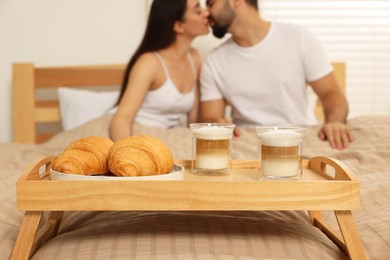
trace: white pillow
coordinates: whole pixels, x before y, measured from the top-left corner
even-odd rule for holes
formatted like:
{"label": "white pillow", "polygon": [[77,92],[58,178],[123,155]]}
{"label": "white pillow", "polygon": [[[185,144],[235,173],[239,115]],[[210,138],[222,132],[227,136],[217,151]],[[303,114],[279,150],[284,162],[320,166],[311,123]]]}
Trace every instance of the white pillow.
{"label": "white pillow", "polygon": [[63,87],[58,87],[58,96],[63,130],[68,130],[76,127],[84,123],[100,116],[106,113],[112,113],[116,110],[113,107],[117,100],[119,95],[119,91],[110,91],[100,92],[88,90],[82,90]]}

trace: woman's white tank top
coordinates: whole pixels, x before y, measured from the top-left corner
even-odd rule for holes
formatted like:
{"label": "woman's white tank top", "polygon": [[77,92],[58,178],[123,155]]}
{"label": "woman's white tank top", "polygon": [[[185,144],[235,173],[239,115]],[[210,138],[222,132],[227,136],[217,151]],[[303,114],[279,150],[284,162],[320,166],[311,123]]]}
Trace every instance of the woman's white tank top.
{"label": "woman's white tank top", "polygon": [[[170,128],[176,126],[184,115],[188,114],[195,102],[195,81],[190,91],[186,93],[181,93],[177,88],[172,80],[171,80],[169,72],[165,63],[161,56],[155,51],[156,56],[163,68],[166,76],[166,80],[159,88],[148,91],[142,104],[135,118],[135,122],[147,126],[165,128]],[[188,53],[188,58],[191,65],[193,75],[196,80],[196,72],[193,57]]]}

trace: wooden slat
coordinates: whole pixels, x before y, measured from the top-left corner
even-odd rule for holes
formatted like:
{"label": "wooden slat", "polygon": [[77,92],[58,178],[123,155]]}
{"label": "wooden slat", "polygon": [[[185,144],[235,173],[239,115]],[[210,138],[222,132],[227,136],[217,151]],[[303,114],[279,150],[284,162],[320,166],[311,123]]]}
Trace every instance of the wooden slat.
{"label": "wooden slat", "polygon": [[[58,100],[46,100],[42,101],[36,101],[35,119],[36,123],[53,123],[60,122],[61,120],[59,108],[59,104]],[[37,133],[36,135],[35,142],[38,143],[44,143],[56,134],[55,132],[47,132],[43,133]]]}
{"label": "wooden slat", "polygon": [[36,108],[35,111],[35,122],[38,123],[44,123],[59,122],[61,121],[59,108],[58,107],[54,107],[50,108],[51,107],[47,107],[45,108]]}
{"label": "wooden slat", "polygon": [[35,86],[38,88],[54,88],[62,86],[73,87],[96,86],[101,86],[118,85],[122,83],[125,66],[123,65],[109,65],[105,66],[90,66],[68,67],[39,68],[35,69]]}
{"label": "wooden slat", "polygon": [[36,107],[44,108],[48,108],[59,107],[59,101],[57,100],[44,100],[42,101],[36,101],[35,104]]}
{"label": "wooden slat", "polygon": [[34,65],[29,63],[24,64],[13,64],[13,91],[12,95],[13,99],[13,141],[21,143],[35,143],[36,130],[35,126],[34,105],[35,99],[34,84]]}
{"label": "wooden slat", "polygon": [[35,143],[40,144],[38,143],[43,143],[47,141],[55,135],[57,133],[44,133],[40,134],[37,134],[35,141]]}

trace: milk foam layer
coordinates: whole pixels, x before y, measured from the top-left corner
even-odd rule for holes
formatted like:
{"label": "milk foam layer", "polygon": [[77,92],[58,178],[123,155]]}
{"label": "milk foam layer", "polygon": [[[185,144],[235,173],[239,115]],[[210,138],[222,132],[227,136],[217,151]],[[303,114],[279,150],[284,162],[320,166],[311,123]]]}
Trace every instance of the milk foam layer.
{"label": "milk foam layer", "polygon": [[270,146],[286,147],[291,146],[296,146],[300,144],[303,134],[301,133],[296,132],[288,130],[270,130],[260,134],[260,136],[262,144]]}
{"label": "milk foam layer", "polygon": [[289,158],[271,158],[273,159],[268,159],[262,160],[261,165],[262,171],[262,175],[266,177],[291,177],[295,176],[299,174],[300,168],[300,160],[296,158],[297,159]]}
{"label": "milk foam layer", "polygon": [[207,140],[221,140],[228,139],[232,138],[233,129],[232,128],[218,127],[210,127],[204,126],[206,127],[201,127],[196,129],[192,129],[193,135],[197,138]]}
{"label": "milk foam layer", "polygon": [[196,158],[196,167],[200,169],[209,169],[213,170],[222,169],[227,169],[229,166],[229,155],[225,153],[221,153],[217,154],[213,153],[215,154],[198,154]]}

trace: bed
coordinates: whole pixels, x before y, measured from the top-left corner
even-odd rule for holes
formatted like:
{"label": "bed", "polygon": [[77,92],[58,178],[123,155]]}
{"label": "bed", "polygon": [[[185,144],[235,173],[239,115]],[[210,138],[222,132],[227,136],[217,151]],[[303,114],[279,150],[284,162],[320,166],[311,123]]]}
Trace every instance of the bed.
{"label": "bed", "polygon": [[[310,224],[307,213],[303,211],[186,211],[98,212],[92,211],[80,212],[65,212],[57,235],[37,249],[30,259],[348,259],[345,253],[317,228]],[[22,172],[33,162],[45,156],[58,154],[70,142],[81,137],[92,135],[108,136],[108,127],[112,114],[105,113],[74,128],[67,130],[50,126],[40,128],[38,124],[50,124],[62,121],[59,103],[51,98],[41,100],[35,88],[39,85],[44,91],[60,87],[104,89],[117,89],[122,77],[124,65],[72,67],[38,68],[31,64],[15,64],[13,78],[13,112],[14,142],[0,145],[1,182],[0,237],[0,259],[9,259],[15,243],[24,212],[18,211],[15,204],[16,197],[15,184]],[[307,126],[304,136],[303,155],[308,158],[318,155],[327,156],[338,159],[351,169],[361,182],[361,209],[352,212],[368,259],[390,259],[390,253],[390,130],[390,115],[367,115],[353,118],[348,123],[357,139],[347,149],[340,151],[331,148],[316,137],[319,125]],[[150,128],[136,124],[132,127],[134,134],[151,134],[164,140],[171,149],[176,160],[190,159],[191,134],[187,126],[168,129]],[[256,136],[253,129],[242,129],[242,136],[233,140],[233,160],[257,160]],[[332,225],[337,222],[331,212],[325,212],[325,216]]]}

